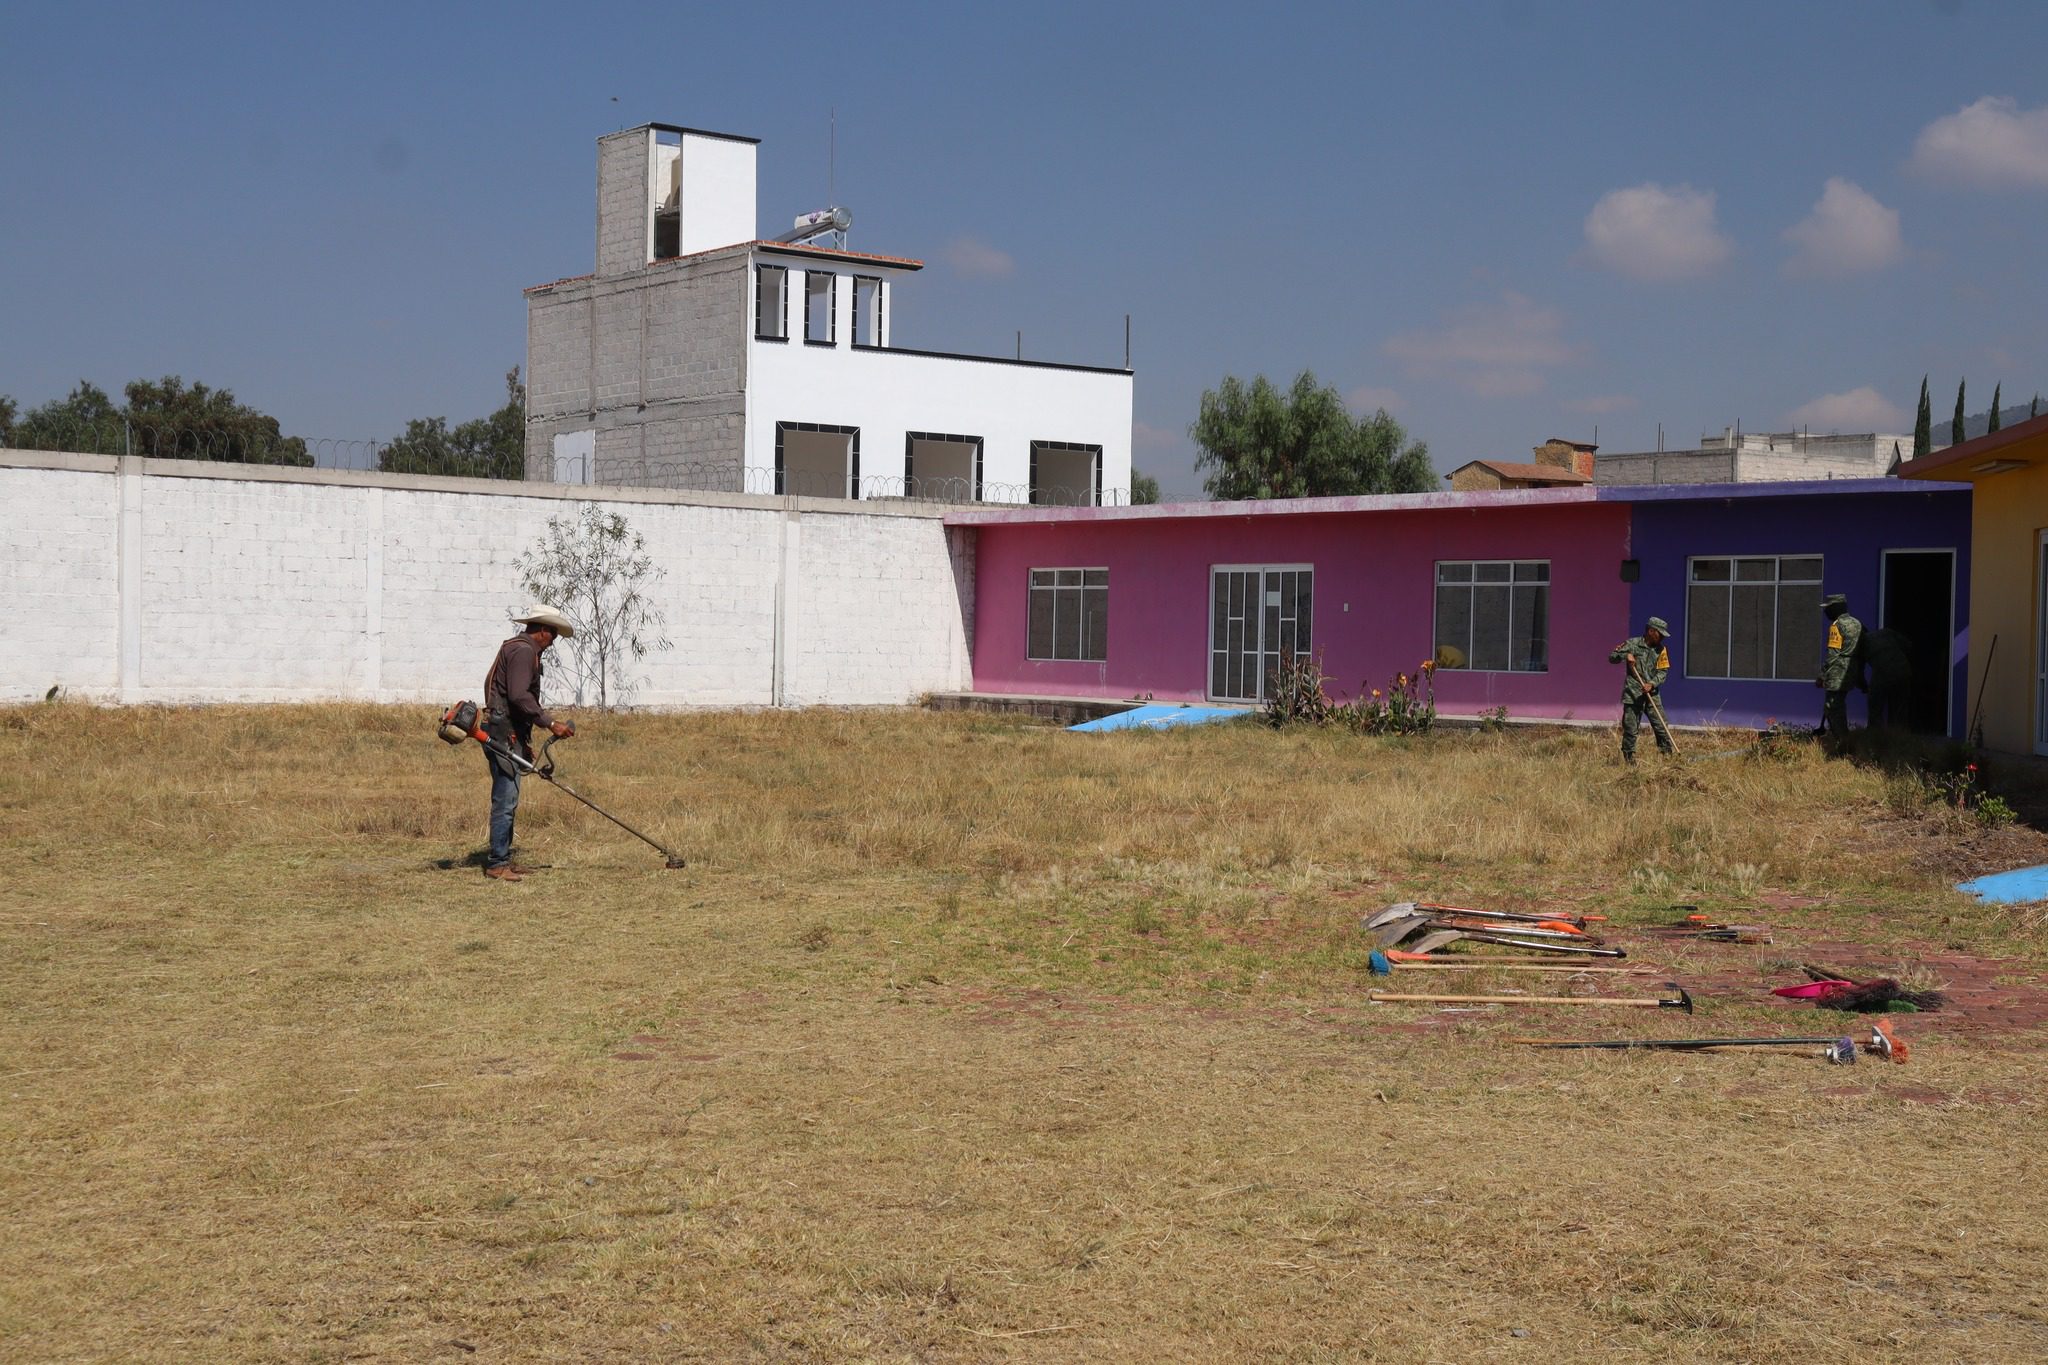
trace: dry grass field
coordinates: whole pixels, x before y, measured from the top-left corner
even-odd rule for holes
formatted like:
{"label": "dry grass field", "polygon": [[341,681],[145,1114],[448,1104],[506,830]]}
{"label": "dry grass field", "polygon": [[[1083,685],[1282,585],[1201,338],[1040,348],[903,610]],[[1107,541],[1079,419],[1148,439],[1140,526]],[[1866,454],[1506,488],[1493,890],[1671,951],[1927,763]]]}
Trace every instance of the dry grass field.
{"label": "dry grass field", "polygon": [[[0,712],[0,1358],[23,1361],[1008,1360],[2037,1360],[2048,1356],[2048,1164],[2042,1161],[2041,925],[2023,914],[1974,908],[1948,887],[1970,869],[2048,859],[2032,831],[1979,834],[1882,772],[1793,753],[1618,769],[1605,735],[1444,734],[1408,742],[1231,726],[1091,738],[980,716],[901,712],[597,717],[562,752],[564,778],[692,855],[682,873],[551,790],[528,788],[520,843],[552,869],[517,887],[479,877],[484,763],[434,742],[430,716],[409,708],[111,710],[55,705]],[[1633,956],[1695,986],[1701,1014],[1514,1008],[1445,1013],[1368,1003],[1361,914],[1409,897],[1608,913]],[[1913,1061],[1833,1069],[1803,1055],[1540,1053],[1506,1043],[1513,1034],[1843,1033],[1844,1022],[1766,1000],[1806,955],[1850,953],[1930,985],[1973,970],[1970,1008],[1900,1020]],[[1680,901],[1770,921],[1772,947],[1675,948],[1641,932]],[[1416,972],[1430,990],[1555,990],[1559,978]],[[1620,977],[1579,988],[1641,994],[1661,978]]]}

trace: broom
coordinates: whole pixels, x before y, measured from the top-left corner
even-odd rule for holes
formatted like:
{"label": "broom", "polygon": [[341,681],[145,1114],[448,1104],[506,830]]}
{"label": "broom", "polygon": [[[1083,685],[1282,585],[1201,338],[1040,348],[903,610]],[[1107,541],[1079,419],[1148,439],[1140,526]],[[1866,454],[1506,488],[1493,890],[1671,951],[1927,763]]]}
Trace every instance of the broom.
{"label": "broom", "polygon": [[1811,964],[1802,964],[1802,969],[1817,983],[1825,987],[1811,997],[1816,1007],[1846,1012],[1883,1013],[1901,1009],[1908,1011],[1938,1011],[1946,1004],[1945,996],[1938,990],[1917,991],[1904,988],[1895,979],[1885,978],[1857,981],[1838,972]]}

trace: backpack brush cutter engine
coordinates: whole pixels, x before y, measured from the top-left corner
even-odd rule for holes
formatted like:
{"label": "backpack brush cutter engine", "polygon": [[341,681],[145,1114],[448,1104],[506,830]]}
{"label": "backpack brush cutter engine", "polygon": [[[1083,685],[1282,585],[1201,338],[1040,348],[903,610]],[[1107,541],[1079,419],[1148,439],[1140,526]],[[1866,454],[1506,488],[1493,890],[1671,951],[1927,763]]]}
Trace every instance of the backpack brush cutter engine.
{"label": "backpack brush cutter engine", "polygon": [[540,778],[662,854],[669,869],[683,869],[687,863],[682,856],[608,812],[555,777],[550,751],[557,738],[552,736],[544,742],[538,760],[529,760],[508,746],[495,741],[481,725],[475,703],[464,700],[448,708],[438,723],[438,735],[446,744],[459,745],[472,738],[494,755],[509,762],[523,775],[529,774]]}

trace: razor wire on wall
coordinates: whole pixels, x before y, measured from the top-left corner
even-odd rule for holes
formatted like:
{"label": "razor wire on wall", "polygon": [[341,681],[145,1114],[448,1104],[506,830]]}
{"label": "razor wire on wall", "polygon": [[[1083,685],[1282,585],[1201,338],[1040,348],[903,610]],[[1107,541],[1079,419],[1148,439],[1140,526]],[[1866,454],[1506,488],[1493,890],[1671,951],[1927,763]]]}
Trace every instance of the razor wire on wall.
{"label": "razor wire on wall", "polygon": [[517,458],[436,451],[426,455],[402,443],[366,439],[287,437],[240,429],[166,425],[124,418],[70,425],[41,424],[17,429],[11,443],[17,449],[401,474],[421,474],[561,484],[720,493],[964,504],[983,503],[1048,506],[1125,505],[1130,500],[1127,490],[1073,486],[984,481],[963,477],[837,474],[818,471],[784,471],[730,461],[648,461],[629,457],[557,456],[524,468]]}

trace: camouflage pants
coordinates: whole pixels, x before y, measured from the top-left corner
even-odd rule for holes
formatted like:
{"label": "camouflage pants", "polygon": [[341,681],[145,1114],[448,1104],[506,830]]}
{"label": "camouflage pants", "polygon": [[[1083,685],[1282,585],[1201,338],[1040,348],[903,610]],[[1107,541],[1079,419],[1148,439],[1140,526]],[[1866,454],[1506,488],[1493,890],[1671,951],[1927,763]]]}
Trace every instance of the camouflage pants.
{"label": "camouflage pants", "polygon": [[1642,720],[1647,717],[1652,728],[1659,750],[1667,754],[1675,752],[1675,747],[1658,711],[1653,709],[1649,698],[1644,696],[1623,702],[1621,722],[1621,751],[1624,759],[1633,759]]}

